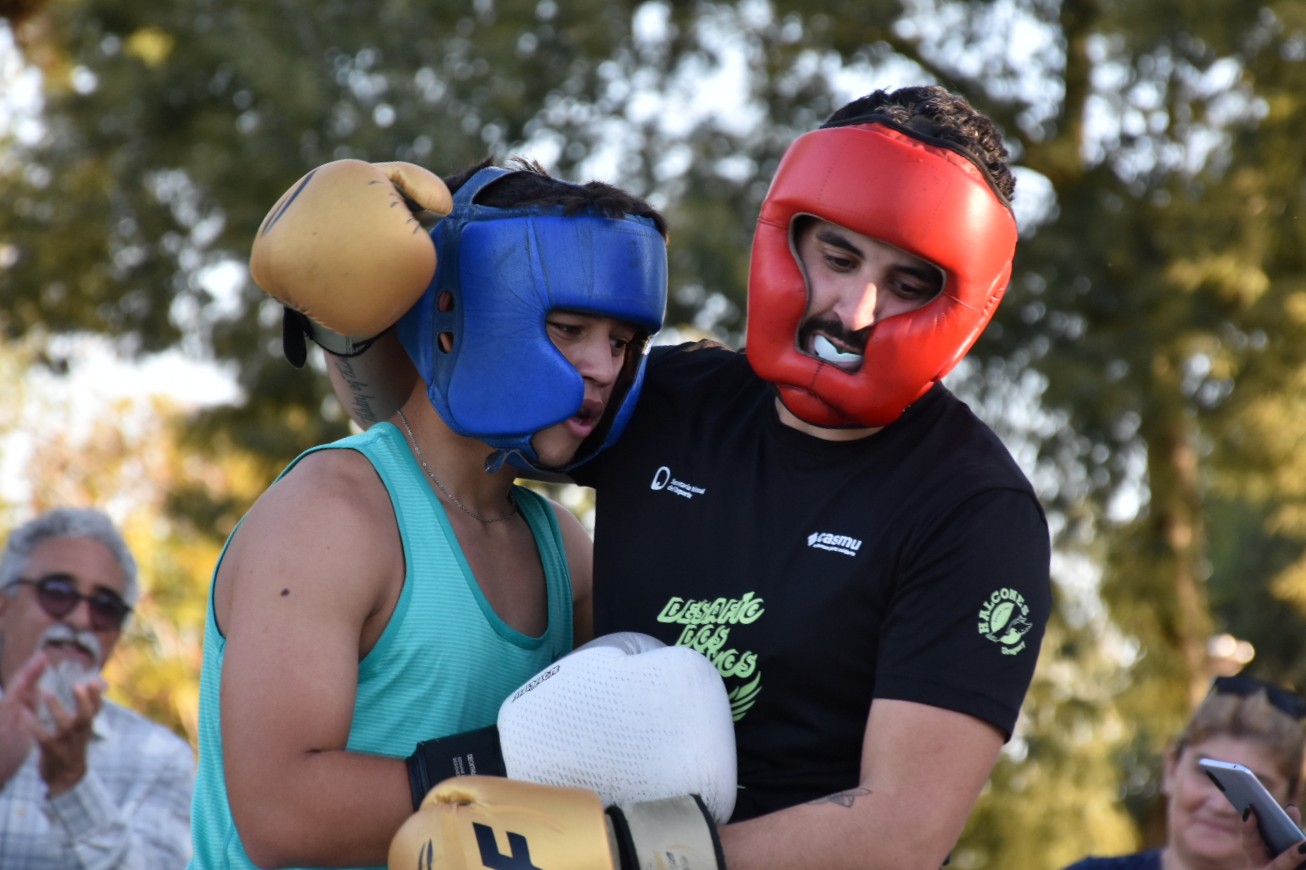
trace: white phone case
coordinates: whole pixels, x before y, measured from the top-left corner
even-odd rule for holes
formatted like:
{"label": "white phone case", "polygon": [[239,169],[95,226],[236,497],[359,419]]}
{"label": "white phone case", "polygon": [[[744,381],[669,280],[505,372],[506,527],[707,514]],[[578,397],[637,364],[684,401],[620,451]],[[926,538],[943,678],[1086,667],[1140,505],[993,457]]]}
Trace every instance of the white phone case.
{"label": "white phone case", "polygon": [[1199,765],[1241,814],[1249,807],[1255,811],[1262,837],[1276,856],[1304,838],[1303,833],[1250,769],[1242,765],[1213,759],[1200,759]]}

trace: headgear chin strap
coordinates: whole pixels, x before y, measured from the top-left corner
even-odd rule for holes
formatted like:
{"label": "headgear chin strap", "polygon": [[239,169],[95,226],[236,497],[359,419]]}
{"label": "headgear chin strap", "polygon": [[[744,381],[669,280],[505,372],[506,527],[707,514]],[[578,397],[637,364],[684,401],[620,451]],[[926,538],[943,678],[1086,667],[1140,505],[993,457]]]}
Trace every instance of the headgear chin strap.
{"label": "headgear chin strap", "polygon": [[[895,421],[905,409],[953,369],[986,328],[1009,282],[1018,230],[1008,204],[992,189],[980,168],[959,153],[877,122],[813,130],[795,141],[783,157],[764,202],[755,233],[750,266],[746,355],[759,377],[775,383],[785,406],[802,420],[823,427],[880,427]],[[873,324],[859,371],[849,371],[808,354],[798,347],[797,335],[808,306],[807,284],[791,244],[791,224],[797,215],[811,215],[887,243],[933,263],[945,273],[943,292],[923,307]]]}
{"label": "headgear chin strap", "polygon": [[[564,215],[560,207],[495,208],[476,204],[476,194],[511,170],[489,167],[476,173],[455,193],[453,210],[429,232],[437,250],[437,272],[424,294],[398,323],[398,336],[428,387],[430,400],[446,424],[457,433],[481,440],[498,449],[486,462],[487,471],[497,470],[506,459],[519,467],[537,467],[538,457],[530,441],[536,432],[570,418],[580,410],[584,396],[584,379],[549,338],[546,322],[549,311],[558,310],[609,317],[632,323],[649,335],[661,328],[666,299],[667,278],[665,241],[649,219],[627,215],[619,220],[587,212]],[[642,382],[646,354],[632,355],[609,401],[601,426],[582,444],[572,465],[592,456],[617,438],[628,420]],[[441,335],[451,338],[451,350],[441,350]]]}

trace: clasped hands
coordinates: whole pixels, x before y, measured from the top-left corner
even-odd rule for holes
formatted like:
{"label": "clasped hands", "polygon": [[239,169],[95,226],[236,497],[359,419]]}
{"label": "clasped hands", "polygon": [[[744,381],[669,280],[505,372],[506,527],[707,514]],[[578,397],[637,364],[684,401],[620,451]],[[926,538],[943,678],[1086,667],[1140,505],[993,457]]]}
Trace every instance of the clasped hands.
{"label": "clasped hands", "polygon": [[[39,772],[52,798],[71,790],[84,777],[87,767],[87,752],[93,732],[93,722],[100,709],[106,685],[98,676],[71,687],[71,709],[54,693],[41,690],[41,676],[51,665],[43,652],[38,652],[18,671],[0,699],[0,788],[15,775],[33,749],[40,752]],[[44,723],[40,713],[43,706],[49,713]]]}

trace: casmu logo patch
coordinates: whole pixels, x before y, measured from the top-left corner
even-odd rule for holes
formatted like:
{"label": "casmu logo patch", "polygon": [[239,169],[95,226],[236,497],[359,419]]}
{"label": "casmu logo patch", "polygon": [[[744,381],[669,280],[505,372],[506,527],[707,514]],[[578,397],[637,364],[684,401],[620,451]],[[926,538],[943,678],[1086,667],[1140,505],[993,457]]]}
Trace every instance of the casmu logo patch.
{"label": "casmu logo patch", "polygon": [[827,533],[811,533],[807,539],[807,543],[810,548],[820,549],[851,556],[855,556],[862,545],[862,541],[852,537]]}
{"label": "casmu logo patch", "polygon": [[684,481],[674,478],[669,468],[661,465],[656,472],[650,484],[650,489],[655,491],[664,490],[670,493],[688,499],[705,494],[705,488],[692,485]]}
{"label": "casmu logo patch", "polygon": [[1002,654],[1015,656],[1026,647],[1024,636],[1033,626],[1028,617],[1029,609],[1020,593],[1010,588],[1003,588],[993,592],[980,608],[978,628],[981,635],[1002,647]]}

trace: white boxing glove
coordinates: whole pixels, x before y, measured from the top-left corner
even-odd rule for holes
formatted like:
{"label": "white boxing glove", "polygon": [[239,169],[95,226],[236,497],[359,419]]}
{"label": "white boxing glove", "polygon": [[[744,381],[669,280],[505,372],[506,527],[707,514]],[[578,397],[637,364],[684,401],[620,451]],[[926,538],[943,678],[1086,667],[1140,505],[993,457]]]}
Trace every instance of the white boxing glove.
{"label": "white boxing glove", "polygon": [[714,665],[699,652],[683,647],[668,647],[649,635],[627,632],[600,637],[568,654],[527,681],[502,703],[495,726],[420,743],[407,761],[415,809],[433,785],[448,777],[469,774],[493,774],[553,786],[588,789],[597,793],[605,806],[630,805],[697,794],[715,821],[724,824],[734,811],[737,787],[737,764],[732,713],[725,686]]}
{"label": "white boxing glove", "polygon": [[597,792],[606,806],[698,794],[718,823],[725,823],[733,812],[737,788],[737,761],[731,709],[725,685],[713,664],[699,652],[685,647],[666,646],[649,635],[628,632],[600,637],[572,652],[519,688],[501,706],[497,724],[501,749],[508,776],[550,785],[585,788]]}

